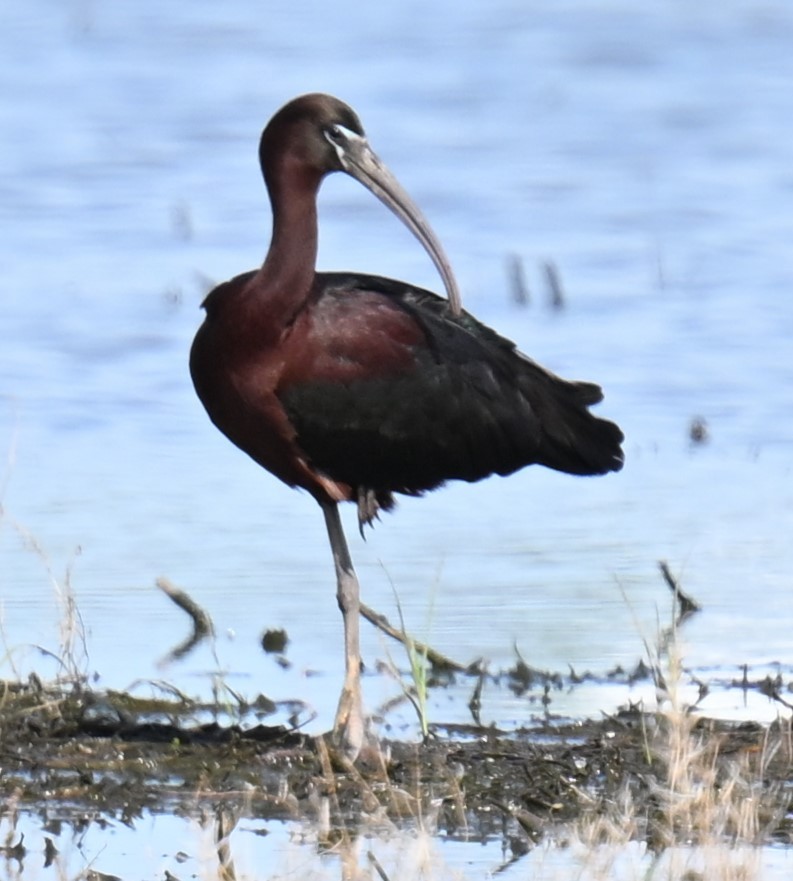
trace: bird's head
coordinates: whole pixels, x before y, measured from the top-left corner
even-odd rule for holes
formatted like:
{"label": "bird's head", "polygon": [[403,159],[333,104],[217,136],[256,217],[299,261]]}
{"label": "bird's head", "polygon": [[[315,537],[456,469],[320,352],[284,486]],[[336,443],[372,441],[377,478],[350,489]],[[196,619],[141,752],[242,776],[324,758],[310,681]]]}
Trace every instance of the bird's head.
{"label": "bird's head", "polygon": [[461,307],[459,291],[448,260],[437,238],[420,210],[388,168],[371,148],[359,118],[347,104],[332,96],[319,93],[310,93],[292,100],[276,113],[265,128],[260,141],[260,163],[271,197],[275,199],[279,178],[289,173],[317,188],[326,174],[341,171],[356,179],[386,205],[416,236],[430,256],[443,279],[453,311],[459,314]]}

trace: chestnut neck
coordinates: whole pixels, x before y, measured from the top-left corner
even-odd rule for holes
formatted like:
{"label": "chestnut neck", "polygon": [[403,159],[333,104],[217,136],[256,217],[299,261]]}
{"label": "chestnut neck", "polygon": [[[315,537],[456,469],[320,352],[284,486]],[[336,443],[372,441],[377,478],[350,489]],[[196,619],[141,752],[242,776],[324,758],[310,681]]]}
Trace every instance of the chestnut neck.
{"label": "chestnut neck", "polygon": [[279,161],[266,164],[263,171],[271,203],[273,219],[271,242],[267,255],[257,277],[257,288],[265,293],[269,309],[283,316],[288,321],[301,307],[310,294],[314,281],[318,248],[317,194],[323,175],[304,163],[293,160],[287,155]]}

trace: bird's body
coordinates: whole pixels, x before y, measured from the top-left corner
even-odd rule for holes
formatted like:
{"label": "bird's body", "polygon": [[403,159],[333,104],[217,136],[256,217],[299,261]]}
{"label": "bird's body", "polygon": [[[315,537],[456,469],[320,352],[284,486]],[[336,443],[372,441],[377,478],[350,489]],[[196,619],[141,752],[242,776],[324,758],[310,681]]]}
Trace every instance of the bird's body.
{"label": "bird's body", "polygon": [[[288,485],[305,489],[323,506],[336,562],[340,604],[345,617],[348,674],[336,724],[352,753],[362,725],[358,679],[357,618],[358,588],[336,510],[337,502],[356,501],[361,526],[393,504],[393,493],[422,494],[452,479],[472,481],[536,464],[575,474],[602,474],[622,467],[621,432],[615,424],[593,416],[588,408],[603,397],[597,384],[564,381],[519,353],[513,344],[462,310],[446,257],[417,209],[369,149],[358,120],[348,107],[330,96],[308,95],[289,103],[274,117],[262,136],[260,159],[274,210],[273,240],[263,267],[220,285],[205,298],[206,317],[191,351],[191,371],[198,394],[216,426],[257,462]],[[316,272],[317,232],[316,195],[324,174],[341,169],[358,178],[401,217],[422,241],[444,277],[450,300],[401,282],[372,275]]]}
{"label": "bird's body", "polygon": [[[514,345],[466,313],[455,317],[446,301],[433,293],[385,278],[347,273],[316,273],[306,308],[287,318],[245,305],[257,276],[252,271],[217,288],[206,300],[207,320],[196,341],[199,352],[206,334],[215,350],[212,362],[224,367],[196,375],[196,387],[217,426],[256,461],[287,484],[309,491],[318,501],[355,501],[372,492],[382,508],[392,507],[392,493],[421,494],[451,479],[475,481],[493,474],[505,475],[533,463],[576,474],[604,473],[615,468],[620,433],[614,424],[592,416],[586,408],[601,399],[598,386],[560,379],[518,352]],[[222,335],[224,312],[233,317]],[[244,309],[252,310],[247,320],[239,321]]]}

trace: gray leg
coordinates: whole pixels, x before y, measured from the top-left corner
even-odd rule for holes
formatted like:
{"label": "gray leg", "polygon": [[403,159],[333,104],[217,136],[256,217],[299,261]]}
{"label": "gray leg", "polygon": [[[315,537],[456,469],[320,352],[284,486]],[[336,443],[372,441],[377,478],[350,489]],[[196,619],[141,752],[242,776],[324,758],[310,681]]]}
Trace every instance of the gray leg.
{"label": "gray leg", "polygon": [[357,756],[363,744],[365,733],[360,677],[361,668],[359,638],[359,584],[353,566],[336,503],[323,503],[322,506],[336,570],[338,604],[343,616],[345,648],[345,678],[334,724],[334,733],[340,745],[352,760]]}

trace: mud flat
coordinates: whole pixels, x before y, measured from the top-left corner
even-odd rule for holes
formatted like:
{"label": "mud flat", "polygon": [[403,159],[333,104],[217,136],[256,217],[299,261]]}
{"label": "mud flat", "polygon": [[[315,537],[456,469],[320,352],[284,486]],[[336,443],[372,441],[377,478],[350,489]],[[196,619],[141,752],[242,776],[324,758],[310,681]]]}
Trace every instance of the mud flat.
{"label": "mud flat", "polygon": [[[198,812],[318,824],[329,844],[372,820],[398,824],[432,815],[436,831],[448,837],[480,840],[501,837],[517,859],[554,831],[584,822],[597,835],[629,819],[634,837],[657,849],[712,833],[728,838],[789,845],[793,836],[793,819],[789,807],[793,770],[793,743],[790,721],[736,723],[699,718],[687,709],[648,713],[634,707],[601,719],[572,721],[547,718],[528,729],[507,732],[474,724],[435,728],[424,743],[382,740],[352,765],[327,742],[278,725],[197,723],[195,718],[213,709],[174,700],[137,699],[129,694],[5,683],[0,711],[0,753],[3,814],[22,811],[64,823],[111,817],[132,825],[143,813],[188,815]],[[3,850],[8,857],[21,845],[10,839]]]}

